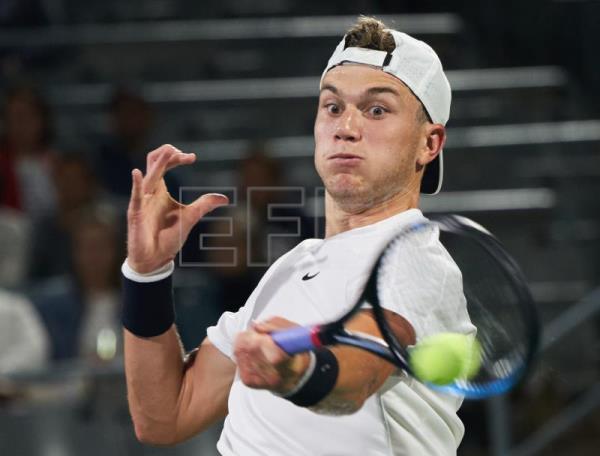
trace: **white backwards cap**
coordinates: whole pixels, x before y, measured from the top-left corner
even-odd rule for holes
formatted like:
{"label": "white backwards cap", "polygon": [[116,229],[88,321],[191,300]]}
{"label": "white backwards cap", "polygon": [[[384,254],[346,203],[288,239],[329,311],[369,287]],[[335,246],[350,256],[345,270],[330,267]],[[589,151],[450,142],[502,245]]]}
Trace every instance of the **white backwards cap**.
{"label": "white backwards cap", "polygon": [[[321,78],[321,85],[326,73],[333,68],[344,63],[352,63],[370,65],[394,76],[402,81],[415,95],[423,105],[429,116],[434,123],[446,124],[449,118],[451,99],[451,89],[438,56],[429,45],[406,34],[395,30],[386,29],[385,31],[391,33],[395,41],[395,48],[391,53],[359,47],[345,47],[346,35],[340,42],[333,53]],[[428,194],[436,194],[441,190],[443,175],[443,159],[441,150],[439,156],[426,166],[421,186],[421,193]]]}

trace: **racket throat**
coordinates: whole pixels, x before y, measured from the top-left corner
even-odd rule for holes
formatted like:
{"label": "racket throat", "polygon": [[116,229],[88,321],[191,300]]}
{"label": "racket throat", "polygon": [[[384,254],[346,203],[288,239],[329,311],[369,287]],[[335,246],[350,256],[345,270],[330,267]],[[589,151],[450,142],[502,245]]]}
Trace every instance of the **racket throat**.
{"label": "racket throat", "polygon": [[335,322],[328,324],[314,327],[311,336],[313,338],[313,342],[319,342],[314,344],[316,346],[326,346],[338,344],[335,335],[338,334],[347,334],[347,332],[344,328],[343,323],[339,322]]}

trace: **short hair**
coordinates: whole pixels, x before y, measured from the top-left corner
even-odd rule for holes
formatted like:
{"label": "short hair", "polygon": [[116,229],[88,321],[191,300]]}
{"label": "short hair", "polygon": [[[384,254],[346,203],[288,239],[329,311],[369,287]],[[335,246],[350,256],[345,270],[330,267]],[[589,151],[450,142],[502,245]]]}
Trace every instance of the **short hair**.
{"label": "short hair", "polygon": [[381,21],[373,17],[364,16],[360,16],[357,21],[346,33],[345,42],[345,47],[358,47],[389,52],[391,53],[396,48],[394,37],[387,29],[386,25]]}
{"label": "short hair", "polygon": [[[393,52],[396,46],[394,38],[383,22],[373,17],[360,15],[356,23],[347,31],[345,38],[345,47],[356,47],[384,51],[389,53]],[[415,96],[419,102],[419,108],[416,114],[417,122],[421,124],[428,122],[432,122],[431,118],[421,101]]]}

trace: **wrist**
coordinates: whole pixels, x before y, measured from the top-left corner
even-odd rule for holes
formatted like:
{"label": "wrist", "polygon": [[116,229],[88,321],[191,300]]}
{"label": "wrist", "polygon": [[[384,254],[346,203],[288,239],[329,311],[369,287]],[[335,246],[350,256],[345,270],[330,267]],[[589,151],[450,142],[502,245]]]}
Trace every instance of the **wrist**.
{"label": "wrist", "polygon": [[290,359],[289,364],[284,372],[283,380],[277,391],[277,394],[285,397],[300,389],[312,372],[311,372],[314,368],[314,353],[301,353],[295,355]]}
{"label": "wrist", "polygon": [[123,296],[122,317],[123,326],[130,332],[139,337],[152,337],[160,335],[167,331],[173,324],[175,320],[172,286],[172,268],[151,276],[141,275],[134,271],[124,262],[122,269],[123,274],[122,289]]}
{"label": "wrist", "polygon": [[174,261],[171,261],[161,267],[152,269],[148,272],[143,272],[136,266],[134,266],[129,258],[126,258],[122,266],[121,271],[126,278],[135,282],[144,283],[156,282],[164,279],[170,276],[174,270]]}
{"label": "wrist", "polygon": [[326,397],[333,391],[337,381],[339,370],[338,362],[334,354],[325,346],[311,352],[315,363],[308,367],[304,377],[300,381],[298,385],[285,394],[280,394],[283,398],[301,407],[311,407],[317,404]]}
{"label": "wrist", "polygon": [[139,274],[150,274],[161,266],[155,263],[151,264],[149,262],[141,261],[136,260],[135,257],[128,252],[126,257],[125,262],[132,270]]}

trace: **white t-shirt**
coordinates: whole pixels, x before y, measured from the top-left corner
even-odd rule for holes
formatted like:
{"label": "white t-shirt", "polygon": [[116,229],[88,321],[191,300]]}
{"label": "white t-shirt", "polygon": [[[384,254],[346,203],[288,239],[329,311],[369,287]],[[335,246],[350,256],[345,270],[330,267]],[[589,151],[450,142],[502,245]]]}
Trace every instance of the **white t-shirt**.
{"label": "white t-shirt", "polygon": [[[380,390],[371,396],[357,413],[345,416],[326,416],[297,406],[265,390],[247,388],[236,375],[230,391],[228,406],[229,411],[217,448],[225,456],[297,456],[301,455],[338,456],[439,456],[454,455],[464,433],[464,426],[455,413],[463,400],[434,392],[401,373],[390,377]],[[420,210],[412,209],[371,225],[351,230],[323,240],[311,239],[302,242],[272,265],[239,312],[223,314],[216,326],[208,328],[208,339],[224,354],[233,359],[233,345],[236,335],[247,328],[252,319],[262,320],[272,316],[280,316],[303,325],[333,320],[347,311],[357,300],[380,250],[402,226],[425,219]],[[429,231],[421,247],[419,256],[406,263],[399,285],[412,297],[392,310],[404,316],[413,326],[419,339],[428,334],[441,331],[475,332],[467,314],[460,271],[439,241],[439,232]],[[301,280],[307,274],[314,278]]]}

